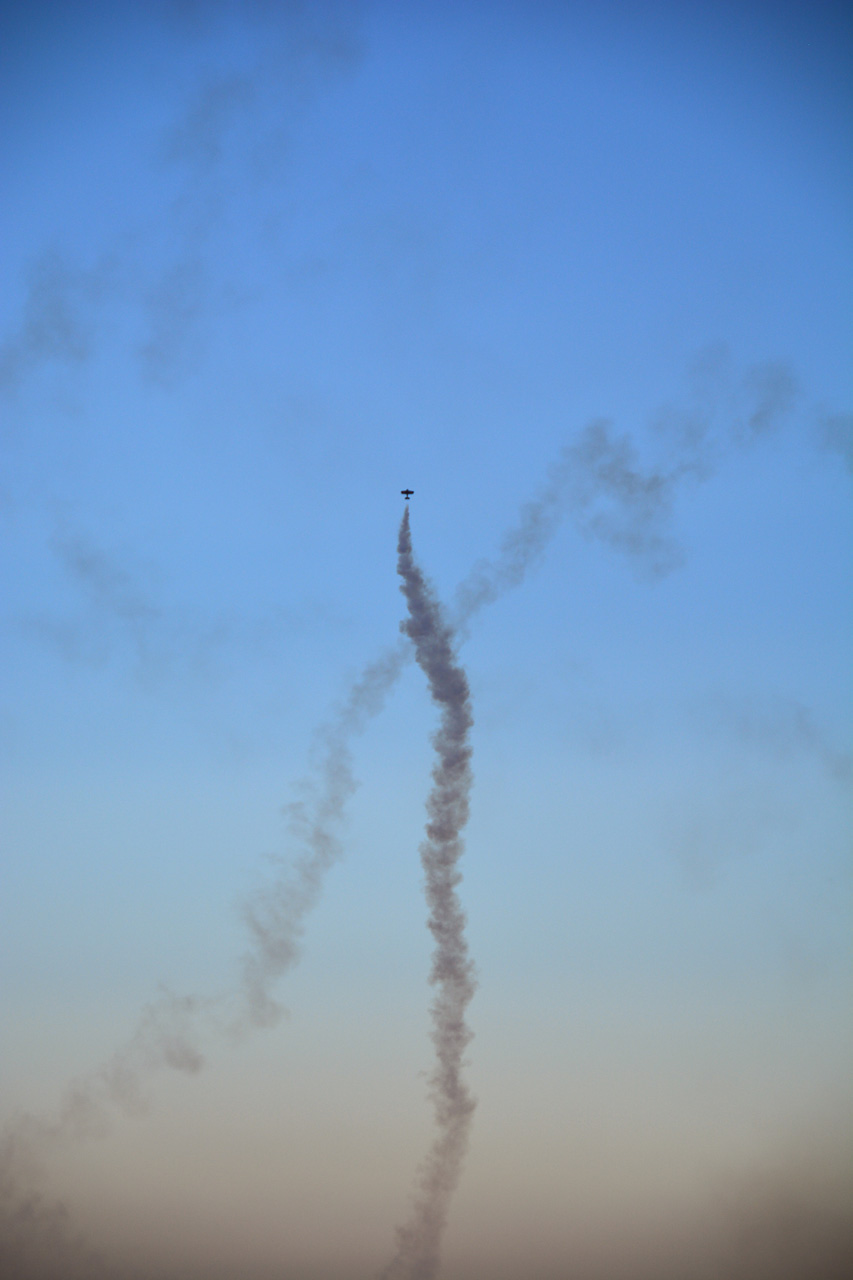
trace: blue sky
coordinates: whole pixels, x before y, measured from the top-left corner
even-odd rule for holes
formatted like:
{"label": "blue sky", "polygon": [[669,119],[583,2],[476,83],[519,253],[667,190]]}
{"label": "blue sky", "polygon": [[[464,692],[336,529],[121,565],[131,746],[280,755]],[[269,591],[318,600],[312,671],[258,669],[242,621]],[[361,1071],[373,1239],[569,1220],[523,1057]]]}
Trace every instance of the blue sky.
{"label": "blue sky", "polygon": [[[3,1115],[13,1136],[29,1132],[38,1167],[14,1157],[12,1199],[37,1187],[88,1243],[27,1264],[43,1277],[109,1275],[367,1278],[386,1266],[429,1135],[428,938],[418,858],[436,720],[421,673],[409,662],[378,714],[348,739],[358,785],[336,829],[342,851],[306,921],[302,959],[274,988],[289,1014],[274,1027],[236,1035],[221,1020],[248,944],[241,903],[270,893],[301,853],[282,806],[323,798],[323,740],[364,666],[397,642],[403,607],[395,570],[401,487],[410,485],[414,550],[447,607],[479,561],[506,568],[514,531],[541,515],[517,580],[471,618],[459,646],[473,691],[475,781],[461,888],[479,980],[468,1075],[480,1104],[444,1243],[442,1278],[826,1276],[841,1255],[850,1113],[850,19],[840,4],[526,4],[7,3],[0,6],[0,152],[3,174],[0,340],[4,671]],[[202,1071],[173,1071],[138,1038],[151,1002],[205,1057]],[[131,1066],[145,1106],[101,1086],[114,1055]],[[76,1129],[66,1105],[74,1080],[90,1100]]]}

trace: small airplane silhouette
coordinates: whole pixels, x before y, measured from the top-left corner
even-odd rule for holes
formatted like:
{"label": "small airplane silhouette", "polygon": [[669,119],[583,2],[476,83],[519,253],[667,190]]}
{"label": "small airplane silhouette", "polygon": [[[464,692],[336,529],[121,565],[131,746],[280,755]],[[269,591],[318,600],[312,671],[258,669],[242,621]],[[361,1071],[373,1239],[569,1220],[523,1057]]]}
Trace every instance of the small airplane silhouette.
{"label": "small airplane silhouette", "polygon": [[407,502],[410,497],[415,492],[409,489],[405,489],[400,492],[405,498]]}

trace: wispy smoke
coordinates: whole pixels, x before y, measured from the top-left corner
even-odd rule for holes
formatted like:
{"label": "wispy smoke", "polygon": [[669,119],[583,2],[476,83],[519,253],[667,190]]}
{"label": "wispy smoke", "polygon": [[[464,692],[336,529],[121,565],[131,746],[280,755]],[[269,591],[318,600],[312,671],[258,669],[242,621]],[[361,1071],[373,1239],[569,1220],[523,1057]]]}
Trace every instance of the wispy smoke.
{"label": "wispy smoke", "polygon": [[388,650],[364,668],[332,722],[319,731],[314,747],[317,757],[311,805],[299,800],[285,807],[290,820],[290,834],[304,850],[292,868],[283,864],[280,876],[259,891],[243,910],[252,943],[242,962],[242,988],[245,999],[244,1019],[256,1026],[272,1026],[282,1012],[272,993],[273,984],[298,960],[306,917],[319,899],[325,874],[343,852],[339,833],[347,801],[357,787],[349,742],[380,711],[408,656],[407,645]]}
{"label": "wispy smoke", "polygon": [[116,1113],[139,1116],[147,1111],[146,1087],[151,1077],[163,1069],[197,1075],[204,1063],[201,1045],[204,1029],[210,1030],[217,1013],[216,1002],[194,997],[181,997],[163,989],[157,999],[146,1006],[131,1037],[102,1067],[68,1085],[55,1116],[23,1115],[7,1124],[0,1136],[0,1275],[15,1280],[41,1276],[53,1280],[91,1279],[107,1275],[99,1258],[71,1228],[68,1210],[61,1201],[51,1201],[38,1191],[45,1163],[53,1153],[75,1143],[100,1137],[109,1132]]}
{"label": "wispy smoke", "polygon": [[4,1169],[0,1166],[0,1273],[9,1280],[117,1280],[114,1271],[108,1270],[103,1260],[73,1229],[67,1207],[60,1202],[47,1200],[40,1192],[30,1190],[16,1195],[15,1184],[9,1182]]}
{"label": "wispy smoke", "polygon": [[441,724],[433,739],[437,757],[433,772],[433,787],[427,802],[428,821],[421,853],[429,912],[428,925],[436,942],[429,981],[439,988],[431,1009],[437,1066],[430,1080],[438,1133],[420,1172],[411,1222],[398,1230],[398,1253],[384,1274],[386,1278],[405,1277],[409,1280],[431,1280],[438,1271],[440,1241],[452,1195],[459,1178],[475,1103],[462,1077],[463,1053],[472,1036],[464,1017],[476,986],[464,932],[465,918],[455,889],[461,878],[457,866],[463,847],[460,834],[468,818],[471,780],[469,734],[473,722],[467,677],[454,656],[451,628],[443,620],[439,604],[413,557],[408,508],[398,531],[398,570],[410,614],[400,628],[414,642],[415,658],[427,677],[432,698],[441,710]]}
{"label": "wispy smoke", "polygon": [[46,643],[68,661],[85,665],[104,665],[117,645],[132,653],[138,672],[148,669],[155,647],[155,635],[164,622],[164,612],[141,587],[135,571],[114,553],[107,551],[78,529],[71,528],[64,518],[58,521],[49,539],[50,550],[85,606],[69,617],[41,612],[27,614],[19,621],[23,630]]}
{"label": "wispy smoke", "polygon": [[200,997],[179,996],[164,989],[156,1000],[145,1006],[133,1033],[125,1045],[115,1051],[107,1063],[89,1076],[70,1085],[66,1091],[56,1116],[51,1119],[25,1117],[18,1126],[18,1141],[26,1141],[34,1155],[42,1148],[98,1135],[108,1129],[112,1107],[126,1114],[144,1113],[147,1108],[145,1081],[158,1070],[169,1069],[196,1075],[205,1063],[200,1044],[199,1015],[210,1011]]}
{"label": "wispy smoke", "polygon": [[[103,243],[92,268],[48,248],[31,265],[20,319],[0,343],[0,391],[11,391],[46,363],[81,365],[97,353],[106,329],[105,304],[123,301],[125,317],[143,326],[143,338],[135,345],[141,377],[150,384],[170,387],[195,371],[206,347],[204,323],[234,306],[239,291],[224,275],[213,238],[234,212],[234,192],[258,186],[267,170],[278,180],[281,158],[308,109],[326,86],[355,69],[361,57],[358,7],[323,3],[270,5],[263,0],[238,4],[153,5],[155,19],[178,24],[193,45],[203,46],[213,27],[234,48],[245,46],[244,69],[237,73],[208,72],[200,76],[174,119],[151,149],[173,177],[175,194],[153,221],[129,220]],[[167,263],[154,268],[152,254]]]}
{"label": "wispy smoke", "polygon": [[746,432],[756,437],[776,429],[782,419],[794,405],[798,394],[797,381],[790,367],[782,362],[768,362],[751,367],[744,376],[742,387],[744,393],[752,402],[746,418]]}
{"label": "wispy smoke", "polygon": [[668,468],[642,468],[636,447],[628,435],[616,435],[607,420],[596,420],[565,446],[556,461],[551,465],[546,483],[536,498],[522,506],[518,522],[504,538],[496,561],[480,561],[457,589],[454,617],[461,625],[482,608],[522,582],[567,513],[583,536],[600,541],[629,556],[641,575],[655,577],[668,572],[681,562],[681,553],[668,528],[676,486],[685,476],[698,474],[698,464],[686,455]]}
{"label": "wispy smoke", "polygon": [[839,748],[823,725],[819,723],[810,709],[795,699],[757,699],[733,701],[717,698],[714,705],[714,718],[723,726],[733,732],[744,745],[761,747],[783,757],[798,752],[806,752],[814,757],[829,777],[841,785],[849,786],[853,778],[853,764],[850,753]]}
{"label": "wispy smoke", "polygon": [[[461,626],[482,607],[521,583],[538,559],[561,521],[568,517],[585,539],[602,543],[628,559],[638,576],[655,579],[682,565],[685,555],[671,529],[675,501],[685,484],[708,481],[727,451],[775,429],[794,402],[797,384],[789,367],[781,362],[751,366],[738,378],[731,377],[726,348],[714,348],[696,359],[691,379],[691,397],[686,405],[665,405],[652,417],[650,439],[664,455],[653,462],[644,460],[637,440],[626,432],[618,433],[607,419],[595,420],[563,447],[537,497],[522,506],[518,522],[504,537],[497,559],[478,563],[457,590],[454,621]],[[832,419],[833,440],[843,438],[843,424]]]}
{"label": "wispy smoke", "polygon": [[254,96],[251,75],[212,76],[200,88],[182,116],[166,132],[163,142],[163,155],[167,162],[185,164],[200,173],[206,174],[223,158],[227,134],[234,129],[238,113],[250,105]]}
{"label": "wispy smoke", "polygon": [[189,602],[165,602],[160,590],[158,567],[113,545],[104,545],[76,522],[72,513],[61,511],[46,542],[70,589],[66,610],[22,609],[12,625],[73,665],[102,668],[112,664],[151,692],[179,684],[182,692],[192,683],[208,684],[226,681],[238,655],[257,659],[280,653],[282,637],[315,625],[304,610],[288,610],[279,606],[251,619],[244,611],[220,609],[214,615],[202,613]]}
{"label": "wispy smoke", "polygon": [[125,622],[135,624],[158,618],[160,611],[143,597],[128,571],[100,549],[79,534],[70,532],[66,529],[57,529],[51,539],[51,547],[67,571],[87,592],[97,607]]}
{"label": "wispy smoke", "polygon": [[853,473],[853,413],[822,413],[818,423],[818,443],[827,451],[838,453],[842,458],[849,473]]}
{"label": "wispy smoke", "polygon": [[27,295],[18,327],[0,345],[0,390],[13,389],[35,366],[48,361],[80,365],[90,357],[95,329],[94,310],[113,293],[115,263],[105,258],[96,266],[90,269],[69,266],[58,252],[47,251],[34,261],[29,272]]}
{"label": "wispy smoke", "polygon": [[203,351],[198,322],[205,316],[224,306],[223,300],[212,298],[210,275],[202,260],[188,249],[184,256],[167,268],[156,283],[145,291],[144,301],[148,334],[137,350],[144,379],[153,384],[169,388],[197,368]]}

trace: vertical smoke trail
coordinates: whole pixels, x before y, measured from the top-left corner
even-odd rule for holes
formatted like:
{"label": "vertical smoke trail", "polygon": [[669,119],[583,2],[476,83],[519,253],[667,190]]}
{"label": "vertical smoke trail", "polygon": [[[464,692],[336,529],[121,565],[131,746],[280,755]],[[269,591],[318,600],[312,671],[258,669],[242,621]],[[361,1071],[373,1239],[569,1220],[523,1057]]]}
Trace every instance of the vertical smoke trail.
{"label": "vertical smoke trail", "polygon": [[[735,379],[727,371],[725,351],[717,350],[700,357],[694,372],[692,402],[658,410],[653,434],[666,442],[665,457],[655,465],[643,461],[636,441],[604,420],[594,421],[563,447],[535,496],[522,505],[516,523],[507,531],[493,560],[478,562],[459,585],[452,614],[453,631],[460,636],[478,612],[521,584],[539,561],[562,520],[569,515],[582,536],[603,543],[629,559],[639,576],[652,579],[672,571],[683,558],[671,531],[674,501],[684,483],[708,480],[715,470],[708,450],[714,420],[724,411],[730,418],[727,429],[718,430],[717,454],[772,429],[790,405],[796,383],[789,369],[781,364],[754,366]],[[412,653],[404,642],[386,650],[364,668],[331,721],[316,734],[310,801],[287,806],[294,842],[303,852],[245,905],[243,913],[249,934],[249,947],[242,958],[239,1008],[234,1028],[271,1026],[282,1012],[272,992],[276,983],[298,960],[307,917],[320,898],[326,874],[342,854],[340,834],[348,801],[356,788],[350,743],[380,711]]]}
{"label": "vertical smoke trail", "polygon": [[[630,437],[614,435],[606,422],[594,422],[562,450],[536,496],[522,505],[517,521],[504,536],[495,560],[478,562],[458,587],[452,627],[459,635],[479,611],[519,585],[537,563],[564,516],[570,512],[581,531],[627,554],[646,577],[666,572],[678,562],[678,550],[668,533],[673,493],[679,482],[698,468],[685,447],[670,469],[643,469]],[[243,959],[241,982],[244,1004],[236,1024],[262,1027],[274,1024],[281,1010],[273,994],[274,985],[298,960],[306,920],[321,895],[325,875],[342,854],[340,831],[348,799],[356,789],[350,742],[380,710],[411,655],[408,644],[389,648],[364,668],[337,714],[316,736],[313,792],[309,804],[290,804],[291,832],[303,852],[291,867],[262,889],[244,909],[251,945]]]}
{"label": "vertical smoke trail", "polygon": [[[355,790],[350,743],[379,711],[412,653],[405,640],[364,667],[341,706],[315,739],[314,788],[308,805],[289,805],[292,832],[302,847],[302,855],[257,894],[244,910],[250,936],[236,988],[216,997],[176,997],[166,993],[146,1009],[130,1039],[110,1060],[66,1091],[54,1120],[21,1117],[0,1131],[0,1274],[9,1270],[5,1247],[26,1235],[49,1236],[59,1248],[61,1208],[46,1206],[35,1187],[40,1179],[33,1161],[40,1165],[54,1148],[107,1130],[112,1112],[138,1113],[147,1079],[161,1069],[196,1072],[202,1067],[200,1041],[275,1023],[280,1011],[272,989],[298,958],[307,917],[321,895],[325,874],[343,852],[339,833],[350,794]],[[796,395],[794,377],[784,365],[755,366],[736,378],[727,369],[725,353],[713,352],[697,361],[694,393],[688,405],[668,404],[652,417],[650,439],[663,445],[663,459],[649,466],[631,434],[617,434],[603,421],[592,423],[562,450],[537,494],[523,506],[493,560],[479,562],[459,586],[452,622],[457,635],[480,610],[521,584],[535,566],[563,518],[570,517],[581,534],[627,556],[642,576],[655,577],[677,566],[680,552],[671,535],[674,500],[685,483],[708,481],[725,456],[775,429]],[[69,568],[87,580],[97,602],[131,628],[157,614],[127,597],[125,579],[88,552],[81,560],[80,543],[65,539],[57,549]],[[851,460],[851,415],[823,412],[819,422],[822,445]],[[400,1267],[415,1266],[417,1223],[400,1233],[400,1252],[388,1275],[401,1276]],[[420,1206],[427,1204],[433,1169],[454,1167],[441,1159],[440,1139],[423,1170]],[[425,1262],[409,1273],[419,1277],[435,1274]],[[469,993],[460,1006],[461,1048],[469,1037],[461,1018]],[[456,1170],[464,1147],[467,1119],[460,1131]]]}
{"label": "vertical smoke trail", "polygon": [[440,1238],[446,1221],[450,1199],[459,1177],[475,1103],[462,1077],[462,1054],[471,1037],[464,1015],[476,987],[464,933],[465,918],[455,891],[461,877],[456,867],[463,848],[460,833],[468,818],[471,779],[469,734],[472,718],[467,677],[455,660],[451,642],[452,632],[442,618],[439,606],[412,555],[408,508],[401,523],[398,544],[398,569],[410,614],[400,628],[414,642],[416,660],[428,678],[431,696],[441,709],[441,724],[434,737],[437,756],[427,808],[429,818],[421,851],[429,910],[428,924],[436,942],[429,981],[439,988],[431,1009],[433,1024],[432,1036],[438,1060],[430,1082],[438,1133],[419,1175],[413,1214],[408,1225],[397,1230],[398,1252],[383,1275],[418,1280],[432,1280],[438,1271]]}

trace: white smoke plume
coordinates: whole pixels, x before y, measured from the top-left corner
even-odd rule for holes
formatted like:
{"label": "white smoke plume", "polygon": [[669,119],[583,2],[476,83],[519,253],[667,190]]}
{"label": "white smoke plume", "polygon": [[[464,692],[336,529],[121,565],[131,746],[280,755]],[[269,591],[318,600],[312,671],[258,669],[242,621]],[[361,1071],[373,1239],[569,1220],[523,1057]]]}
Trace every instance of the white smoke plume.
{"label": "white smoke plume", "polygon": [[452,630],[444,620],[437,599],[413,558],[408,507],[399,526],[398,569],[409,612],[400,629],[414,642],[416,662],[426,674],[432,699],[441,710],[441,723],[433,739],[437,758],[433,770],[433,786],[427,802],[428,821],[421,853],[429,912],[428,925],[435,942],[429,981],[439,989],[431,1007],[437,1063],[429,1084],[438,1128],[434,1143],[420,1170],[413,1211],[409,1223],[398,1229],[398,1252],[383,1276],[411,1280],[432,1280],[438,1271],[440,1242],[451,1198],[459,1178],[475,1103],[462,1076],[463,1053],[472,1036],[464,1017],[476,987],[464,932],[465,918],[455,889],[461,878],[457,865],[463,849],[461,833],[468,819],[471,778],[469,733],[473,722],[467,676],[455,658]]}

